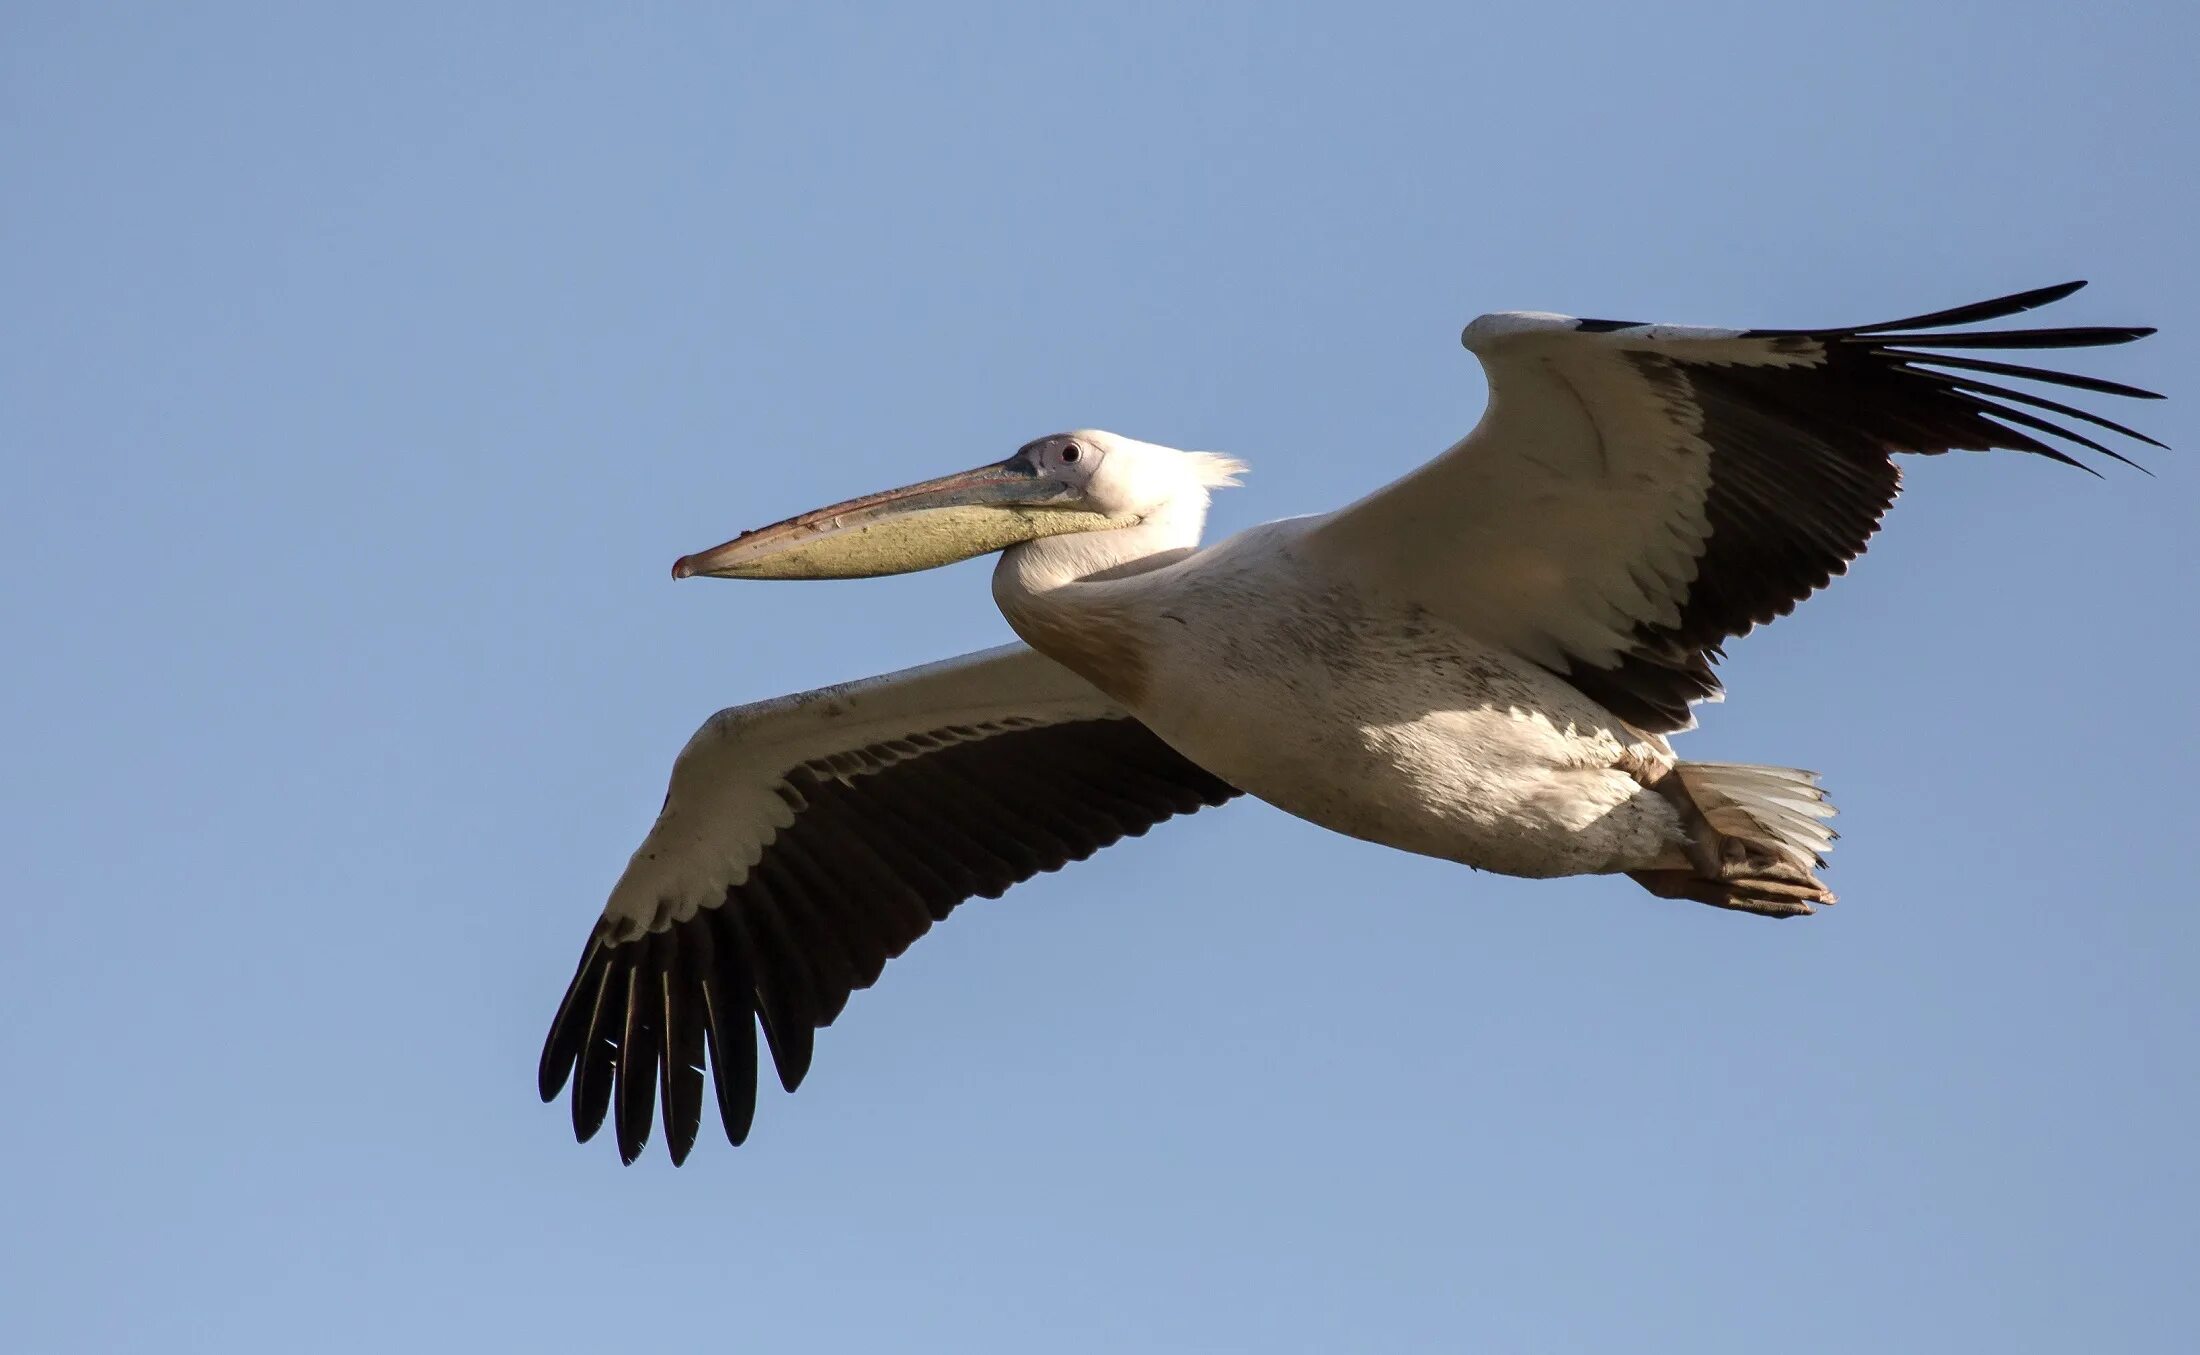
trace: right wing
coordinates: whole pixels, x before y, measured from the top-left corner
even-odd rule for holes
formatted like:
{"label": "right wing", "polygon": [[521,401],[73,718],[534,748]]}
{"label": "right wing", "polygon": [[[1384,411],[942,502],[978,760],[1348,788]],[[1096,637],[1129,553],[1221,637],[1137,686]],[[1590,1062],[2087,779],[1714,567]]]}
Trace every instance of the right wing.
{"label": "right wing", "polygon": [[852,991],[874,983],[885,964],[968,897],[989,897],[1178,814],[1222,803],[1239,792],[1178,753],[1085,680],[1019,643],[905,671],[722,711],[706,722],[676,760],[664,808],[604,907],[547,1037],[538,1073],[542,1099],[554,1100],[572,1078],[575,1136],[588,1141],[613,1109],[621,1158],[631,1163],[645,1145],[660,1095],[673,1162],[683,1161],[699,1132],[706,1062],[728,1139],[740,1145],[753,1119],[758,1065],[754,1025],[760,1020],[782,1085],[793,1091],[811,1063],[813,1033],[836,1018]]}
{"label": "right wing", "polygon": [[1894,455],[2005,448],[2082,464],[2043,434],[2120,460],[2122,455],[2072,426],[2085,423],[2158,446],[2146,435],[2067,403],[1986,380],[1997,377],[2149,399],[2153,393],[2096,378],[1930,350],[2030,351],[2124,343],[2153,332],[2140,326],[1967,331],[1947,328],[2003,318],[2063,299],[2083,284],[2069,283],[1901,320],[1834,330],[1707,329],[1512,312],[1480,317],[1461,336],[1488,372],[1489,408],[1476,429],[1441,457],[1312,527],[1305,546],[1334,571],[1419,606],[1483,640],[1546,666],[1641,731],[1668,734],[1693,724],[1688,705],[1720,693],[1712,666],[1728,640],[1787,613],[1861,554],[1899,487]]}

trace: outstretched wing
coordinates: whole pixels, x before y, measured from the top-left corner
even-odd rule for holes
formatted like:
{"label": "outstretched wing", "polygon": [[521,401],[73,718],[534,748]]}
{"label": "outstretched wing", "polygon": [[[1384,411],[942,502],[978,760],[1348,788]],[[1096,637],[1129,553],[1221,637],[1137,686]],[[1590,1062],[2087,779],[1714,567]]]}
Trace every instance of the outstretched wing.
{"label": "outstretched wing", "polygon": [[571,1078],[574,1132],[586,1142],[612,1112],[622,1160],[639,1156],[661,1097],[671,1158],[683,1161],[699,1132],[707,1065],[728,1139],[741,1144],[753,1118],[758,1068],[755,1027],[760,1019],[782,1085],[793,1091],[811,1063],[813,1033],[837,1017],[851,992],[875,982],[885,964],[970,896],[990,897],[1170,817],[1229,800],[1237,791],[1176,752],[1083,679],[1020,644],[933,665],[720,712],[698,731],[676,761],[665,806],[598,920],[544,1045],[538,1080],[544,1101],[555,1100]]}
{"label": "outstretched wing", "polygon": [[2070,426],[2073,420],[2157,446],[2153,439],[2088,411],[1990,379],[2008,378],[2112,395],[2159,399],[2154,393],[2086,376],[1924,350],[2054,349],[2123,343],[2154,332],[2143,327],[1924,332],[2001,318],[2062,299],[2085,284],[2074,282],[1906,319],[1840,330],[1734,330],[1635,324],[1529,313],[1483,315],[1461,337],[1487,370],[1490,404],[1477,429],[1435,461],[1311,527],[1307,546],[1337,567],[1556,671],[1637,728],[1662,733],[1690,727],[1689,704],[1721,693],[1711,667],[1726,640],[1789,612],[1862,552],[1900,485],[1892,454],[2009,448],[2083,466],[2044,435],[2123,461],[2127,458]]}

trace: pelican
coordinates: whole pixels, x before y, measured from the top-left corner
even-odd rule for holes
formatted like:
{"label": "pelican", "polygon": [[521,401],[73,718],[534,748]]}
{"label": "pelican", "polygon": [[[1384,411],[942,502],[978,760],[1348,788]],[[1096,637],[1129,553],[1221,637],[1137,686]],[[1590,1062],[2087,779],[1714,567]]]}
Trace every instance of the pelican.
{"label": "pelican", "polygon": [[791,1093],[811,1065],[814,1037],[903,950],[967,898],[992,896],[1166,820],[1248,794],[1336,833],[1512,876],[1625,875],[1653,895],[1782,919],[1834,901],[1818,875],[1834,837],[1816,774],[1779,766],[1681,761],[1668,741],[1723,692],[1712,667],[1727,641],[1787,613],[1860,555],[1899,489],[1893,454],[2008,449],[2087,468],[2066,446],[2127,461],[2070,421],[2161,447],[2132,428],[1995,378],[2118,396],[2161,398],[2109,380],[1957,354],[2127,343],[2153,330],[2109,327],[1960,330],[2064,299],[2078,281],[1879,324],[1816,330],[1682,327],[1529,313],[1485,314],[1462,332],[1488,376],[1488,409],[1472,432],[1428,464],[1340,511],[1267,523],[1202,549],[1210,491],[1238,483],[1240,461],[1093,430],[1043,436],[996,463],[809,511],[676,561],[674,578],[838,579],[918,571],[994,552],[993,598],[1021,643],[716,713],[678,754],[661,814],[611,892],[549,1031],[538,1072],[546,1103],[572,1083],[572,1128],[586,1142],[611,1114],[622,1160],[640,1155],[659,1103],[675,1165],[694,1147],[709,1081],[728,1140],[743,1143],[756,1110],[759,1025],[779,1082]]}

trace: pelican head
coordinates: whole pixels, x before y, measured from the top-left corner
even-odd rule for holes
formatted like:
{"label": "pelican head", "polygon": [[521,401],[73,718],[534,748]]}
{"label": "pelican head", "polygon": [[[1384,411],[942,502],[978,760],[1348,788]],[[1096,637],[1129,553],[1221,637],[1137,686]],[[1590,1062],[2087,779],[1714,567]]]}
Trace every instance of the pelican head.
{"label": "pelican head", "polygon": [[750,532],[709,550],[681,557],[673,566],[673,577],[808,579],[867,577],[926,570],[1047,536],[1123,528],[1193,500],[1203,512],[1208,488],[1237,483],[1242,463],[1210,453],[1181,451],[1093,429],[1035,439],[1004,461],[823,507]]}

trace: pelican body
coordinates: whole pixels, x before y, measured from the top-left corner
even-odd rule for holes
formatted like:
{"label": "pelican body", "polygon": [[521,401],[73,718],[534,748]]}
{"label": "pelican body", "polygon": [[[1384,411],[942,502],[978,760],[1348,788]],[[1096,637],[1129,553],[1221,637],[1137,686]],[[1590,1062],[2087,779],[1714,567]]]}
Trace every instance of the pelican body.
{"label": "pelican body", "polygon": [[[1072,553],[1070,537],[1011,547],[996,570],[995,594],[1012,627],[1034,649],[1082,675],[1185,756],[1244,792],[1322,827],[1379,844],[1515,876],[1555,876],[1685,866],[1680,814],[1640,778],[1661,750],[1559,677],[1445,623],[1410,601],[1362,588],[1323,561],[1313,537],[1321,518],[1268,523],[1197,554],[1165,552],[1113,562],[1117,577],[1087,582],[1091,551]],[[1112,457],[1146,458],[1159,452],[1103,432],[1066,435]],[[1149,543],[1110,533],[1085,545],[1139,551]]]}
{"label": "pelican body", "polygon": [[1726,641],[1791,610],[1861,553],[1900,484],[1892,454],[2006,448],[2082,465],[2047,436],[2122,460],[2111,448],[2034,409],[2152,443],[2123,424],[1987,377],[2152,398],[2117,382],[1929,350],[2056,348],[2125,342],[2152,331],[2124,327],[1921,332],[2002,318],[2063,298],[2083,284],[2067,284],[1883,324],[1830,330],[1713,330],[1511,312],[1479,318],[1462,335],[1490,375],[1490,408],[1475,430],[1427,466],[1335,513],[1267,523],[1202,550],[1210,492],[1237,482],[1242,463],[1089,429],[1039,438],[1000,462],[808,512],[678,560],[674,577],[848,579],[922,569],[997,551],[993,597],[1021,644],[718,713],[681,752],[660,818],[614,889],[547,1038],[539,1078],[547,1101],[571,1083],[574,1130],[585,1141],[612,1115],[624,1160],[639,1154],[661,1102],[675,1163],[693,1147],[709,1079],[729,1139],[744,1141],[754,1115],[759,1026],[782,1083],[791,1092],[809,1068],[815,1035],[906,946],[967,897],[988,896],[1167,819],[1246,794],[1349,837],[1512,876],[1627,875],[1654,894],[1770,917],[1802,916],[1834,898],[1817,875],[1834,838],[1816,775],[1793,768],[1680,760],[1669,743],[1721,689],[1712,667]]}

